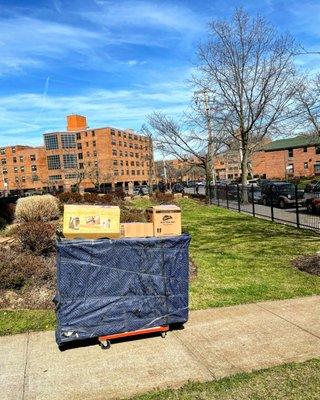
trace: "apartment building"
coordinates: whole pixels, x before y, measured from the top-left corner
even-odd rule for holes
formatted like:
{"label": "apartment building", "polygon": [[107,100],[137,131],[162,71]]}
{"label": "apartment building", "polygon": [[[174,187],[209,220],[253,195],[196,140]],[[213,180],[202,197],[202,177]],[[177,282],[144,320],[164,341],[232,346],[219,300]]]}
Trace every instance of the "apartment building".
{"label": "apartment building", "polygon": [[214,166],[217,179],[228,180],[237,178],[241,176],[241,169],[240,154],[239,150],[229,150],[224,153],[216,156],[214,160]]}
{"label": "apartment building", "polygon": [[111,187],[124,187],[130,183],[137,184],[144,184],[149,182],[153,168],[153,152],[152,143],[149,138],[135,133],[131,130],[121,130],[113,127],[93,128],[88,127],[86,117],[79,115],[68,115],[67,120],[67,131],[44,133],[44,147],[33,148],[26,146],[17,146],[0,149],[2,153],[1,157],[3,179],[0,183],[0,190],[53,190],[69,190],[74,187],[78,187],[82,190],[90,188],[106,186]]}
{"label": "apartment building", "polygon": [[164,181],[166,180],[169,183],[195,181],[199,181],[204,179],[205,175],[204,170],[201,166],[198,160],[195,157],[187,161],[185,161],[178,159],[163,160],[155,161],[155,173],[157,182]]}
{"label": "apartment building", "polygon": [[312,177],[316,175],[320,175],[320,138],[312,135],[303,135],[292,138],[277,140],[266,145],[259,151],[254,154],[252,158],[252,167],[254,176],[264,177],[270,179],[274,178],[285,179],[292,177]]}
{"label": "apartment building", "polygon": [[35,147],[19,145],[14,146],[0,147],[0,161],[1,165],[0,172],[0,191],[4,191],[7,192],[17,190],[21,191],[29,189],[38,190],[42,190],[45,179],[47,174],[45,149],[42,147]]}

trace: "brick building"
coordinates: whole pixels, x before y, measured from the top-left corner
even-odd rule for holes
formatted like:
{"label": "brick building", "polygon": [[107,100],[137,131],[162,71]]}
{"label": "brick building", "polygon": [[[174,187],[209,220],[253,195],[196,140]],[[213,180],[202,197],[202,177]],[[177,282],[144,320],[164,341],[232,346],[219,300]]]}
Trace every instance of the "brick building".
{"label": "brick building", "polygon": [[277,140],[266,145],[252,156],[252,167],[254,176],[270,178],[286,179],[292,177],[311,177],[316,175],[320,175],[320,138],[315,136],[302,135],[294,138]]}
{"label": "brick building", "polygon": [[149,183],[153,173],[153,152],[152,143],[149,138],[135,133],[131,130],[122,130],[110,127],[96,128],[88,128],[86,117],[78,115],[69,115],[67,119],[67,131],[44,133],[44,147],[13,146],[0,149],[1,171],[3,177],[0,181],[0,190],[48,190],[52,189],[69,190],[73,187],[78,187],[82,189],[106,186],[112,187],[128,185],[129,181],[135,184]]}
{"label": "brick building", "polygon": [[155,174],[157,183],[165,180],[165,174],[168,183],[182,182],[195,181],[200,181],[204,179],[205,175],[204,170],[199,164],[201,164],[194,158],[189,161],[183,161],[179,159],[164,160],[155,161]]}
{"label": "brick building", "polygon": [[240,154],[239,150],[229,150],[224,153],[216,156],[214,160],[214,166],[217,179],[221,179],[226,180],[235,179],[241,176],[241,169]]}

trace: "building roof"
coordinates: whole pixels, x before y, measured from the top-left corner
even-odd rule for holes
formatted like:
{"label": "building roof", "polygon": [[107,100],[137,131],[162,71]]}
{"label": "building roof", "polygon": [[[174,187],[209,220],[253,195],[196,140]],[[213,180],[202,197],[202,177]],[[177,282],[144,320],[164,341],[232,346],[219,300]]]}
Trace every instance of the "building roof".
{"label": "building roof", "polygon": [[320,145],[320,137],[313,135],[301,135],[293,138],[283,139],[282,139],[270,142],[270,143],[262,147],[261,149],[265,151],[272,151],[286,149],[303,147],[315,145]]}

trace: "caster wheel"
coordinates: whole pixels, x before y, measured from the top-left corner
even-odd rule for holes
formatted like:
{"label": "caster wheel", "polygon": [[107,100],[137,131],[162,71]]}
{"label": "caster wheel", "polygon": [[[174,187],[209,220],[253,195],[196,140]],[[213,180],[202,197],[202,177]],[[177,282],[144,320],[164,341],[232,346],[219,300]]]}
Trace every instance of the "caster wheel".
{"label": "caster wheel", "polygon": [[166,337],[167,333],[168,332],[161,332],[161,337],[164,338]]}
{"label": "caster wheel", "polygon": [[102,350],[106,350],[110,348],[111,347],[111,343],[108,339],[107,341],[101,342],[101,348]]}

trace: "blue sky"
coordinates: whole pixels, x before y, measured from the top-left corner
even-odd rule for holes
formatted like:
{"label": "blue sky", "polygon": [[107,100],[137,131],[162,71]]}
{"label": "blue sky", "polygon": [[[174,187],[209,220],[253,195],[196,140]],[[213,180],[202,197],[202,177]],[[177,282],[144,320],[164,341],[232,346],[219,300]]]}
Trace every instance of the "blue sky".
{"label": "blue sky", "polygon": [[[191,94],[187,81],[194,67],[196,44],[205,37],[208,22],[214,18],[229,17],[236,6],[242,6],[252,14],[261,13],[281,30],[290,32],[309,50],[320,50],[320,1],[282,1],[272,0],[230,1],[204,0],[200,1],[94,0],[63,1],[59,0],[26,1],[0,0],[0,120],[1,124],[0,145],[21,144],[42,145],[42,133],[65,129],[65,116],[70,113],[79,113],[87,116],[90,127],[109,126],[139,129],[147,114],[155,110],[161,110],[177,116],[185,109]],[[320,56],[312,55],[298,58],[296,62],[304,68],[315,71],[319,68]]]}

